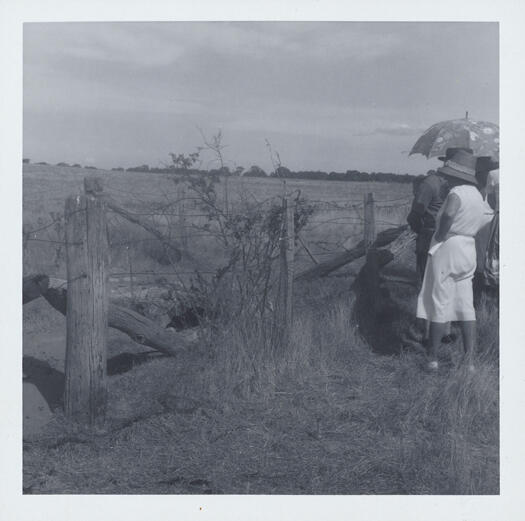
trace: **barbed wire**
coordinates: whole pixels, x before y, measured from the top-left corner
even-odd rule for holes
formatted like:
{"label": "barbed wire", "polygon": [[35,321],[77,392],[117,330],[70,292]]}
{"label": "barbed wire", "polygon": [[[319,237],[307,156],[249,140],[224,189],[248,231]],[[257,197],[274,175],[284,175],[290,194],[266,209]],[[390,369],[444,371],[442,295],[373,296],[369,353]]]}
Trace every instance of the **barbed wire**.
{"label": "barbed wire", "polygon": [[[59,241],[47,239],[34,238],[30,237],[25,240],[29,242],[31,242],[29,241],[36,242],[50,243],[57,244],[66,245],[66,241]],[[83,243],[81,243],[71,243],[69,244],[79,245]]]}
{"label": "barbed wire", "polygon": [[[203,218],[211,218],[222,213],[220,209],[212,210],[203,214],[201,207],[195,205],[196,212],[192,213],[190,207],[171,209],[185,202],[197,201],[202,202],[199,197],[185,196],[180,198],[180,192],[149,193],[126,190],[108,186],[106,192],[131,196],[137,201],[131,204],[132,208],[125,211],[134,216],[151,217],[150,224],[160,226],[159,220],[155,222],[155,217],[165,218],[164,229],[187,230],[187,232],[167,235],[164,239],[157,237],[151,237],[125,240],[109,241],[110,248],[128,247],[143,243],[153,243],[168,244],[172,241],[189,241],[193,239],[208,238],[220,240],[222,233],[207,230],[203,226],[191,221]],[[359,227],[359,231],[335,240],[308,240],[314,247],[310,252],[303,243],[304,251],[298,243],[294,255],[300,264],[306,259],[313,262],[343,254],[350,250],[343,245],[358,238],[363,239],[362,225],[366,222],[363,216],[364,201],[355,198],[311,199],[304,197],[305,203],[313,205],[314,212],[307,227],[302,228],[301,232],[314,234],[324,227]],[[109,278],[156,277],[177,277],[185,284],[180,277],[188,276],[213,275],[218,276],[221,272],[221,268],[211,269],[188,269],[184,267],[176,271],[133,271],[129,256],[130,270],[120,271],[120,266],[114,266],[115,271],[110,271]],[[65,241],[30,236],[47,230],[63,220],[65,216],[61,215],[32,230],[24,229],[24,240],[63,246],[69,244]],[[409,197],[374,200],[376,211],[386,217],[393,216],[392,210],[403,208],[407,210],[410,203]],[[282,194],[271,195],[259,202],[253,194],[247,194],[250,201],[241,199],[231,210],[241,213],[245,204],[258,207],[282,201]],[[108,230],[117,228],[126,218],[112,210],[108,215]],[[379,226],[400,226],[402,222],[382,218],[376,219],[375,224]],[[240,274],[250,277],[255,271],[243,269],[227,269],[228,274]],[[156,204],[143,199],[149,195],[153,197],[164,197],[165,203]],[[334,212],[345,212],[346,215],[327,217]],[[282,278],[280,269],[278,274],[272,277]],[[81,241],[68,245],[82,245]],[[176,196],[175,200],[169,200],[170,195]],[[284,219],[280,226],[284,227]],[[187,225],[183,220],[190,221]],[[278,258],[272,258],[272,263]]]}
{"label": "barbed wire", "polygon": [[407,223],[402,223],[389,221],[379,220],[375,220],[376,224],[393,226],[395,227],[400,226]]}
{"label": "barbed wire", "polygon": [[[334,256],[338,254],[342,254],[347,252],[349,250],[334,250],[318,252],[311,252],[314,258],[315,257]],[[296,252],[294,256],[297,258],[302,258],[304,257],[311,258],[306,252]]]}
{"label": "barbed wire", "polygon": [[[128,190],[121,189],[111,186],[104,186],[104,192],[112,192],[110,191],[117,192],[123,194],[135,196],[146,196],[157,197],[162,194],[160,191],[155,193],[151,192],[139,192]],[[175,189],[174,192],[176,192]]]}
{"label": "barbed wire", "polygon": [[51,221],[51,222],[36,229],[23,229],[23,233],[26,234],[35,234],[45,230],[51,227],[57,223],[63,221],[63,216],[60,216],[60,217]]}
{"label": "barbed wire", "polygon": [[220,238],[220,233],[215,234],[209,233],[203,233],[201,234],[189,234],[184,236],[178,235],[166,237],[164,239],[156,238],[152,238],[132,239],[127,241],[115,242],[111,242],[111,246],[115,247],[120,246],[125,246],[138,243],[153,242],[159,242],[161,243],[166,242],[168,243],[173,240],[181,240],[185,238],[189,239],[192,238],[198,238],[207,237]]}
{"label": "barbed wire", "polygon": [[[158,276],[171,275],[175,276],[186,275],[211,274],[216,274],[220,270],[200,270],[186,271],[166,272],[160,271],[156,272],[138,271],[132,271],[131,273],[133,276],[138,275]],[[129,277],[131,272],[127,272],[110,272],[108,276],[111,277]]]}

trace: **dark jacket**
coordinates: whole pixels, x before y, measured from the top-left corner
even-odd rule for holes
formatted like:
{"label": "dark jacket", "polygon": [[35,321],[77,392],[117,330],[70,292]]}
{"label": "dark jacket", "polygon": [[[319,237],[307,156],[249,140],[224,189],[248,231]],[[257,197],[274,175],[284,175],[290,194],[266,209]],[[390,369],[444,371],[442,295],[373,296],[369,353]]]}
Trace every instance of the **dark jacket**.
{"label": "dark jacket", "polygon": [[423,179],[419,184],[416,190],[410,213],[407,218],[407,221],[413,231],[418,234],[418,240],[416,244],[416,250],[423,252],[423,250],[428,251],[429,244],[436,227],[436,217],[445,199],[448,194],[449,188],[447,181],[442,177],[436,174],[430,174]]}

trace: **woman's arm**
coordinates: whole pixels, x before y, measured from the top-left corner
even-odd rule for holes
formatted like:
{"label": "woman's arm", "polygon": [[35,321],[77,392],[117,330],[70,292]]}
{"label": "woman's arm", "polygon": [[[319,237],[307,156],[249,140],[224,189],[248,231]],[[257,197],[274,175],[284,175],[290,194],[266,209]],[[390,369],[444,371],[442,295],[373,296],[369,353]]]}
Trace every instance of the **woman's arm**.
{"label": "woman's arm", "polygon": [[459,196],[451,192],[447,197],[445,201],[443,210],[435,235],[435,240],[438,242],[442,242],[445,238],[449,231],[451,227],[454,217],[459,209],[460,205],[460,200]]}

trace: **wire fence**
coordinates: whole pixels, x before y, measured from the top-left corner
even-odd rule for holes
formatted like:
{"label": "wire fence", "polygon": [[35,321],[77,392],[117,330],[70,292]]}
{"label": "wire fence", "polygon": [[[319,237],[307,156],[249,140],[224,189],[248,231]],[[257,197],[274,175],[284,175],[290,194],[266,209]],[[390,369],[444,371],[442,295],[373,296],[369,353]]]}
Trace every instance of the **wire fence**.
{"label": "wire fence", "polygon": [[[140,227],[132,226],[120,215],[110,210],[107,214],[108,242],[113,255],[111,277],[150,276],[171,276],[216,275],[218,269],[212,265],[220,260],[219,248],[224,247],[224,230],[219,230],[212,220],[223,211],[241,212],[246,208],[260,208],[282,205],[282,195],[273,195],[260,199],[255,194],[245,193],[230,209],[212,208],[202,204],[202,198],[182,192],[149,192],[130,190],[108,186],[104,188],[105,195],[126,200],[126,213],[144,221],[159,230],[159,236],[153,236]],[[354,197],[310,198],[303,196],[304,202],[310,206],[311,214],[305,226],[301,229],[300,240],[295,241],[295,256],[299,265],[306,265],[325,260],[349,250],[363,239],[365,222],[364,199]],[[51,212],[48,220],[40,218],[34,226],[24,225],[23,230],[24,257],[29,265],[43,261],[42,255],[47,255],[48,264],[58,269],[64,262],[66,246],[63,215]],[[174,263],[170,262],[154,271],[140,269],[145,263],[139,261],[141,255],[153,254],[151,248],[161,250],[167,244],[183,244],[190,251],[195,250],[199,256],[206,257],[206,248],[210,249],[210,260],[205,267],[193,267],[184,262],[173,271]],[[405,196],[377,199],[374,203],[376,216],[375,225],[378,230],[405,224],[412,198]],[[293,192],[296,197],[301,196],[300,189]],[[31,244],[39,244],[32,253]],[[40,249],[47,246],[49,251],[45,253]],[[52,192],[43,193],[43,199]],[[118,254],[124,248],[126,255]],[[144,199],[155,198],[155,202]]]}
{"label": "wire fence", "polygon": [[[249,193],[220,200],[212,187],[196,185],[187,193],[183,190],[172,193],[161,190],[157,193],[109,187],[103,191],[99,178],[85,178],[83,195],[71,194],[67,199],[64,212],[49,212],[48,217],[23,227],[24,271],[62,279],[54,288],[66,290],[55,296],[48,287],[40,293],[54,306],[62,305],[67,297],[66,379],[73,391],[66,390],[64,399],[66,415],[94,421],[104,415],[92,407],[91,395],[108,396],[104,376],[105,368],[86,364],[84,360],[105,360],[107,326],[119,329],[134,340],[165,353],[173,354],[187,342],[170,334],[171,324],[201,302],[218,326],[217,317],[246,322],[256,319],[256,326],[273,352],[289,348],[293,325],[294,285],[296,277],[320,268],[324,270],[332,257],[349,252],[343,261],[365,255],[381,228],[396,227],[404,223],[410,202],[407,198],[387,198],[374,201],[371,193],[359,200],[355,197],[305,198],[298,189],[261,198]],[[56,203],[56,193],[43,194],[38,208],[45,207],[45,198],[51,195]],[[90,381],[88,399],[78,397],[86,391],[84,381]],[[118,306],[129,311],[121,315],[110,310]],[[88,352],[89,356],[78,356],[78,352]]]}

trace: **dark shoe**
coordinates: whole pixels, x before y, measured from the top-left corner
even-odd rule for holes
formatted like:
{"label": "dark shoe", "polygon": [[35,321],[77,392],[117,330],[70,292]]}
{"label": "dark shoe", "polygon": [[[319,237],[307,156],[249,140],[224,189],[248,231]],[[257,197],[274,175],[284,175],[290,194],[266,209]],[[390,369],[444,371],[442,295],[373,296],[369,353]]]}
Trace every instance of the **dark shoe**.
{"label": "dark shoe", "polygon": [[453,333],[450,333],[450,334],[443,336],[441,341],[445,344],[450,344],[456,341],[457,337],[457,335]]}

